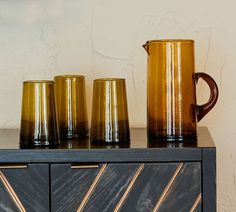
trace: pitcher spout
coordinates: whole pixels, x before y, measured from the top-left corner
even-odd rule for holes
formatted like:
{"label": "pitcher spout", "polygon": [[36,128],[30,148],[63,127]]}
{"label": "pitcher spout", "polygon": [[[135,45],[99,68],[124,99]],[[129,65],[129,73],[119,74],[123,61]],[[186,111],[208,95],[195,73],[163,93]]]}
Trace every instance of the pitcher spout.
{"label": "pitcher spout", "polygon": [[147,54],[149,54],[149,48],[150,42],[148,40],[146,43],[142,45],[145,50],[146,50]]}

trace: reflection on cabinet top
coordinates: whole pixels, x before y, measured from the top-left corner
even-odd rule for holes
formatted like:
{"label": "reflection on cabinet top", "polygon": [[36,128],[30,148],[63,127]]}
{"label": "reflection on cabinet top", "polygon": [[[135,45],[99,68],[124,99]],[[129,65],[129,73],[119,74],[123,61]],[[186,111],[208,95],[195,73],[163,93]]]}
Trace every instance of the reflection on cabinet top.
{"label": "reflection on cabinet top", "polygon": [[187,141],[183,143],[148,142],[147,140],[145,128],[135,128],[131,129],[131,141],[130,145],[100,145],[90,144],[89,139],[68,140],[62,141],[59,147],[51,149],[47,148],[35,149],[19,149],[19,130],[1,129],[0,132],[0,163],[7,162],[48,162],[52,163],[57,162],[120,162],[125,161],[129,162],[136,161],[171,161],[187,160],[192,161],[201,161],[201,154],[203,149],[215,149],[214,143],[207,128],[205,127],[198,127],[198,140],[194,142]]}
{"label": "reflection on cabinet top", "polygon": [[[117,144],[105,145],[96,145],[98,144],[91,145],[88,139],[83,139],[65,140],[61,141],[61,145],[57,149],[112,149],[127,148],[131,149],[138,148],[190,148],[215,147],[214,143],[207,128],[205,127],[198,127],[198,139],[196,142],[188,141],[183,142],[185,143],[173,142],[169,143],[163,142],[154,142],[156,141],[149,142],[147,141],[146,132],[146,128],[131,128],[131,141],[129,145],[121,145]],[[19,129],[0,129],[0,149],[19,149]]]}

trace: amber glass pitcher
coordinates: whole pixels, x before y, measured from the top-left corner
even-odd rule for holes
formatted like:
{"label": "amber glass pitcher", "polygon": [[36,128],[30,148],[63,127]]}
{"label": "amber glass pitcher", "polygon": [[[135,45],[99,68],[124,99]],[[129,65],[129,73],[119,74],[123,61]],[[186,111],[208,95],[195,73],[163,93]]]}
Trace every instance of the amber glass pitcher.
{"label": "amber glass pitcher", "polygon": [[[218,97],[218,89],[216,83],[210,76],[205,73],[195,73],[194,68],[194,40],[179,40],[156,40],[148,41],[143,45],[148,55],[147,93],[147,132],[149,140],[179,141],[188,140],[196,140],[197,136],[197,132],[196,124],[213,108],[217,101]],[[201,105],[197,105],[196,100],[196,84],[199,78],[203,79],[208,85],[210,89],[210,97],[207,103]]]}

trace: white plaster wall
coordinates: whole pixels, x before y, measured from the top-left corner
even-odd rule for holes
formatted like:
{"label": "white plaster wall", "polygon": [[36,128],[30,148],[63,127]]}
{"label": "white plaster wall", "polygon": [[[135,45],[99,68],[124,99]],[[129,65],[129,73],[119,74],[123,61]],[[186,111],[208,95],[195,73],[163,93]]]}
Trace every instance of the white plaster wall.
{"label": "white plaster wall", "polygon": [[[91,111],[92,82],[94,78],[103,77],[125,77],[127,82],[127,88],[129,104],[129,116],[131,126],[146,126],[146,55],[141,45],[147,40],[162,38],[190,38],[196,40],[196,70],[209,73],[219,83],[220,97],[216,107],[201,121],[200,125],[208,126],[217,146],[218,190],[218,211],[236,211],[236,76],[236,2],[232,0],[221,1],[213,0],[200,0],[196,1],[182,0],[177,1],[173,0],[65,0],[41,0],[37,1],[23,0],[1,0],[0,5],[0,128],[18,128],[20,121],[21,99],[21,88],[23,80],[32,79],[49,79],[58,74],[81,74],[86,75],[89,112]],[[204,83],[199,83],[197,92],[199,102],[203,103],[208,98],[209,92]]]}

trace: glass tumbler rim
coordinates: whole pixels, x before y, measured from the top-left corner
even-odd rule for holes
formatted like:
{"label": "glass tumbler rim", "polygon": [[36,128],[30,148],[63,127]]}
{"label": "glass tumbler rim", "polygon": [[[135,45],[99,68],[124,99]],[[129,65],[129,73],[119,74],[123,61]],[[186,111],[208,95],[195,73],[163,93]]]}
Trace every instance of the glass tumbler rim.
{"label": "glass tumbler rim", "polygon": [[75,78],[83,79],[86,77],[83,75],[56,75],[58,76],[54,76],[55,81],[57,79],[62,79]]}
{"label": "glass tumbler rim", "polygon": [[24,84],[29,84],[27,83],[32,84],[43,84],[41,83],[48,84],[52,84],[56,82],[52,80],[27,80],[22,83]]}
{"label": "glass tumbler rim", "polygon": [[125,78],[97,78],[99,79],[95,79],[94,82],[101,82],[112,81],[110,82],[115,81],[125,81]]}

